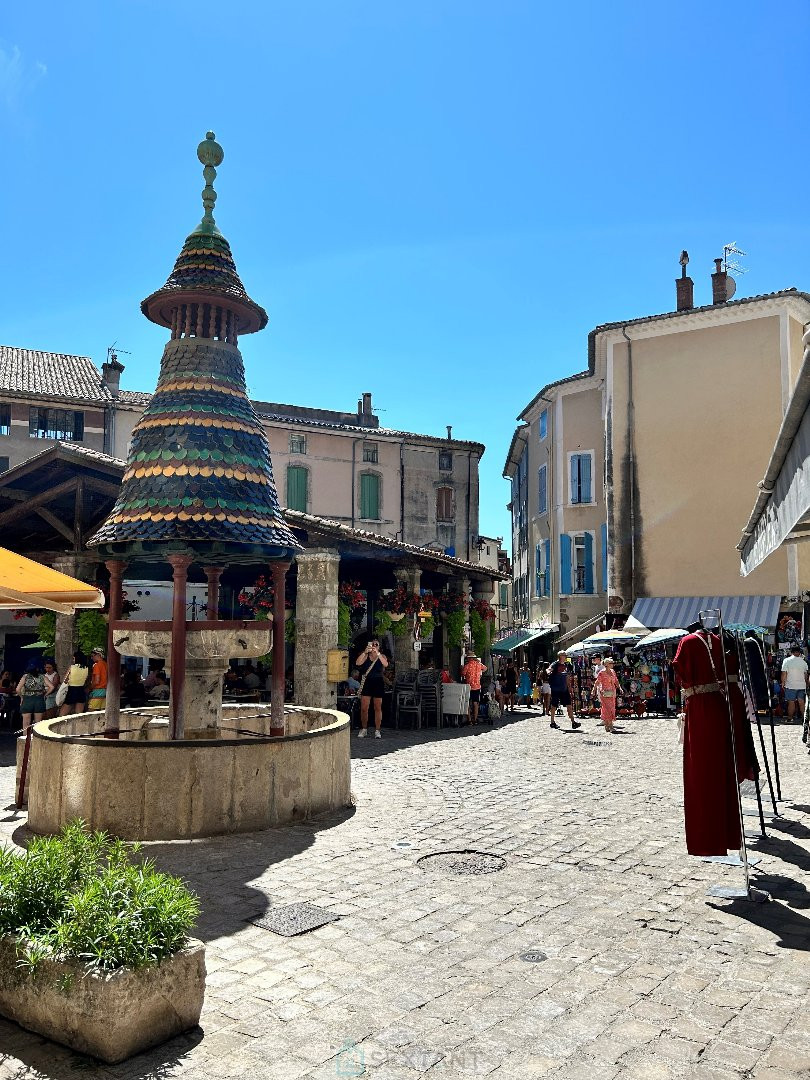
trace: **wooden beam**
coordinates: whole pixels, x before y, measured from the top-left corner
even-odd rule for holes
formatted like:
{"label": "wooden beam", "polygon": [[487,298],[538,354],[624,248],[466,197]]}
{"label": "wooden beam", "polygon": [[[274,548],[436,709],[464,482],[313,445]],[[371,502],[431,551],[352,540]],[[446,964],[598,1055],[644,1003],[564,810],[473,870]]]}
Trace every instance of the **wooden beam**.
{"label": "wooden beam", "polygon": [[74,490],[78,483],[78,477],[73,477],[63,483],[29,499],[23,504],[10,508],[0,513],[0,527],[28,516],[39,507],[51,502],[60,496]]}
{"label": "wooden beam", "polygon": [[85,486],[95,491],[109,496],[116,500],[121,490],[121,484],[116,484],[90,476],[83,476]]}
{"label": "wooden beam", "polygon": [[66,526],[62,522],[59,518],[44,507],[37,507],[35,513],[45,521],[53,528],[70,542],[73,543],[74,537],[73,532]]}

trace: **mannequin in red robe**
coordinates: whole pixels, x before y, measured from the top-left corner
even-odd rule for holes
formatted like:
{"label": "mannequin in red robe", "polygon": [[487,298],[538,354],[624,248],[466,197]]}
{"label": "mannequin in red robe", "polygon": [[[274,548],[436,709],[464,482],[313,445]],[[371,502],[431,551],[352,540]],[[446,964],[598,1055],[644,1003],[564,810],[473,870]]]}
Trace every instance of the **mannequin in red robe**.
{"label": "mannequin in red robe", "polygon": [[[754,779],[759,772],[741,690],[732,680],[729,689],[735,728],[737,760],[737,774],[735,778],[728,710],[725,695],[719,691],[693,693],[687,697],[685,705],[686,719],[683,766],[686,840],[689,854],[698,856],[725,855],[727,851],[739,849],[741,842],[737,785],[745,779]],[[721,641],[718,635],[704,631],[698,631],[681,639],[673,664],[680,684],[685,689],[722,682],[724,669]],[[733,649],[725,655],[729,676],[737,675],[737,654]]]}

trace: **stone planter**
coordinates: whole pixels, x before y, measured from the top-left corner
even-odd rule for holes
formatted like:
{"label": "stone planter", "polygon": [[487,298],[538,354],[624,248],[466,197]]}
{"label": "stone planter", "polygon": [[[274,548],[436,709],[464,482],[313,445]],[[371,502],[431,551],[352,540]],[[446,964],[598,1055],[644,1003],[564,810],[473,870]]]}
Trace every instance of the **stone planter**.
{"label": "stone planter", "polygon": [[157,965],[136,970],[124,969],[104,974],[89,974],[76,962],[43,961],[33,977],[17,966],[16,941],[3,936],[0,940],[0,1013],[27,1029],[112,1065],[165,1041],[198,1025],[203,1003],[206,973],[203,942],[192,939],[187,947]]}

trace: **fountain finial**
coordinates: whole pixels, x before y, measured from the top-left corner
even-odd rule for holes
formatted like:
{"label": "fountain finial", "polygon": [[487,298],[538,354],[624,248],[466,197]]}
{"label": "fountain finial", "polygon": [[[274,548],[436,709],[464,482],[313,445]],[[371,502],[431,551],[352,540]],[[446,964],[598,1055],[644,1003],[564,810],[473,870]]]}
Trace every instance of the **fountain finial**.
{"label": "fountain finial", "polygon": [[219,235],[213,215],[213,209],[217,198],[217,194],[213,186],[213,182],[216,177],[216,166],[220,166],[224,158],[224,152],[222,148],[216,141],[214,132],[208,131],[205,138],[199,145],[197,149],[197,155],[200,162],[204,165],[203,174],[205,181],[205,187],[202,192],[202,199],[204,207],[204,214],[200,225],[196,231],[200,233]]}

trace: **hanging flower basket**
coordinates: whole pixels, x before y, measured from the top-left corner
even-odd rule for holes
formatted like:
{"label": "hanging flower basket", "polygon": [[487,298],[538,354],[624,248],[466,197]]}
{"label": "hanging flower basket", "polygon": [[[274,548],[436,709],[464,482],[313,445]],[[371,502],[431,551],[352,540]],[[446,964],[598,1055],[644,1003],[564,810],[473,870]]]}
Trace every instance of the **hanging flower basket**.
{"label": "hanging flower basket", "polygon": [[438,604],[438,612],[442,615],[451,615],[461,611],[467,612],[468,604],[467,599],[460,593],[444,593],[437,596]]}
{"label": "hanging flower basket", "polygon": [[399,615],[412,615],[418,612],[422,606],[422,598],[420,594],[408,591],[404,586],[400,585],[395,589],[380,596],[378,603],[378,610],[388,611],[392,616]]}
{"label": "hanging flower basket", "polygon": [[[240,592],[237,599],[242,609],[250,613],[247,617],[260,621],[269,621],[273,615],[274,591],[272,584],[268,582],[264,575],[260,575],[253,586]],[[285,619],[289,617],[287,611],[292,612],[291,602],[285,597]]]}

